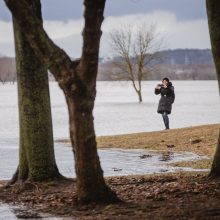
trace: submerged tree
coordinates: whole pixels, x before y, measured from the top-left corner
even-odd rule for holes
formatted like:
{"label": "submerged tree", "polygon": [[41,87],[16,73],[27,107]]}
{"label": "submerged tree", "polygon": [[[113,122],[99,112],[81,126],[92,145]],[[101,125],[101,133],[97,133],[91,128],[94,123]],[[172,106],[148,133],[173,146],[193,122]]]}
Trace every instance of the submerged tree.
{"label": "submerged tree", "polygon": [[138,96],[139,102],[142,102],[142,82],[144,77],[150,72],[153,67],[153,62],[159,59],[158,52],[161,46],[162,40],[156,36],[155,27],[151,26],[150,28],[145,25],[142,25],[138,27],[129,27],[117,29],[112,30],[110,34],[110,39],[113,50],[118,57],[120,58],[116,61],[114,61],[115,66],[119,68],[119,78],[131,81],[134,89]]}
{"label": "submerged tree", "polygon": [[36,54],[44,63],[54,76],[60,87],[64,92],[69,112],[70,135],[75,159],[75,167],[77,178],[77,195],[78,201],[83,203],[94,202],[109,202],[118,201],[116,194],[106,185],[97,152],[97,146],[93,120],[93,111],[96,92],[96,82],[98,63],[100,39],[101,37],[101,25],[103,20],[103,16],[105,4],[105,0],[84,0],[85,11],[84,12],[85,24],[83,32],[83,42],[82,55],[80,60],[72,61],[70,57],[61,49],[53,43],[44,30],[41,20],[33,14],[30,2],[34,4],[40,4],[40,0],[22,0],[18,1],[6,0],[5,1],[19,25],[26,38]]}
{"label": "submerged tree", "polygon": [[[220,1],[218,0],[206,0],[207,13],[208,17],[209,30],[211,41],[212,51],[215,65],[216,69],[217,76],[219,88],[219,93],[220,91]],[[218,142],[214,158],[209,176],[212,178],[219,178],[220,176],[220,134],[219,132]]]}
{"label": "submerged tree", "polygon": [[[11,184],[18,180],[26,181],[27,180],[41,181],[61,177],[57,168],[55,160],[53,140],[52,122],[48,81],[47,70],[40,60],[35,54],[25,38],[23,33],[17,23],[16,19],[13,19],[16,56],[17,77],[18,89],[19,115],[20,134],[19,151],[19,166],[14,176],[11,181]],[[33,13],[39,16],[39,7],[36,5],[32,5]]]}

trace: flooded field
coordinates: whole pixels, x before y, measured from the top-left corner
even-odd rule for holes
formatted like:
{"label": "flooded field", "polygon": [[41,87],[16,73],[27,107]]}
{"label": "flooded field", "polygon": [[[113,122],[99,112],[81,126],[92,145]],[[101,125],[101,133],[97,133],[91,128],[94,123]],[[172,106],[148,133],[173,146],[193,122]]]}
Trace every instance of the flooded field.
{"label": "flooded field", "polygon": [[[157,82],[152,81],[143,83],[143,94],[144,102],[141,104],[137,102],[137,98],[132,88],[128,83],[110,82],[98,82],[97,91],[97,97],[94,111],[95,121],[95,128],[97,136],[104,135],[109,135],[147,131],[162,130],[163,126],[161,116],[156,113],[157,105],[159,97],[153,94],[154,87]],[[205,159],[207,157],[201,157],[191,152],[180,152],[176,153],[168,150],[157,152],[156,151],[115,149],[101,149],[98,151],[105,176],[115,176],[139,174],[146,174],[172,172],[177,170],[192,171],[198,171],[189,167],[173,167],[171,163],[186,161]],[[176,99],[170,119],[171,128],[175,128],[198,125],[215,123],[219,123],[218,110],[220,106],[218,92],[217,81],[179,81],[174,83],[176,94]],[[17,90],[16,85],[11,85],[7,84],[0,87],[0,179],[10,179],[18,166],[18,145],[19,141],[17,99]],[[52,110],[55,140],[68,137],[68,117],[65,102],[63,96],[56,83],[50,83]],[[60,172],[67,177],[75,177],[73,155],[70,147],[60,143],[55,143],[55,149],[56,159]],[[0,219],[23,219],[27,217],[31,219],[45,218],[46,219],[62,219],[60,218],[46,217],[19,207],[11,206],[0,204]]]}
{"label": "flooded field", "polygon": [[[131,175],[140,174],[148,174],[166,172],[173,172],[177,170],[193,170],[195,169],[184,167],[172,167],[170,163],[180,162],[184,161],[197,160],[203,159],[206,157],[202,157],[190,152],[175,153],[168,151],[163,151],[159,152],[155,151],[149,151],[141,149],[127,149],[129,150],[121,149],[99,149],[98,152],[100,157],[101,163],[105,176]],[[56,142],[55,148],[56,162],[57,160],[58,167],[63,175],[69,177],[75,177],[74,164],[73,156],[71,148],[65,145]],[[7,163],[7,169],[0,169],[0,173],[1,179],[7,179],[11,178],[13,174],[16,169],[18,162],[18,149],[16,145],[4,149],[0,155],[0,167],[4,167]],[[7,159],[12,158],[14,159]]]}

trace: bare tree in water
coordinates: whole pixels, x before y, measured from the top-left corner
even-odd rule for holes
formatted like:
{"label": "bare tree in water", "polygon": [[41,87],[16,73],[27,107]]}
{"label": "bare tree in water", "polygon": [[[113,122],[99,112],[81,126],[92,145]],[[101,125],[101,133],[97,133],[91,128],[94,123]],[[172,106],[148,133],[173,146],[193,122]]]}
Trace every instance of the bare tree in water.
{"label": "bare tree in water", "polygon": [[162,43],[162,39],[158,37],[155,30],[155,26],[148,27],[145,25],[141,25],[138,27],[122,27],[119,29],[113,29],[110,34],[110,40],[112,48],[115,54],[119,57],[117,61],[114,61],[114,64],[120,69],[119,78],[131,81],[134,89],[138,96],[139,102],[142,102],[143,98],[142,97],[142,83],[143,77],[149,73],[153,67],[153,61],[160,59],[159,53],[155,53],[160,50]]}

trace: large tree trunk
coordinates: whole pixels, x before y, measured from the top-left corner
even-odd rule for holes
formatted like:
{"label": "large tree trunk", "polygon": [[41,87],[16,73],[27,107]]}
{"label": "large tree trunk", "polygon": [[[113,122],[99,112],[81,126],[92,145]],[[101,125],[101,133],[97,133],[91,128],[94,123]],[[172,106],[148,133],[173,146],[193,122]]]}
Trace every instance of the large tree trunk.
{"label": "large tree trunk", "polygon": [[[220,1],[218,0],[206,0],[207,13],[208,17],[209,30],[210,34],[212,50],[215,65],[216,69],[218,82],[219,88],[219,93],[220,91]],[[220,177],[220,134],[219,132],[218,143],[217,148],[215,154],[211,169],[209,176],[211,178]]]}
{"label": "large tree trunk", "polygon": [[105,4],[105,0],[84,0],[85,10],[84,16],[85,18],[85,25],[83,33],[83,48],[81,60],[72,61],[65,52],[55,45],[47,35],[40,21],[33,15],[31,6],[29,8],[30,2],[39,2],[39,0],[22,0],[18,1],[8,0],[4,0],[17,20],[26,38],[36,54],[40,57],[45,64],[54,75],[65,95],[69,112],[70,133],[74,154],[76,167],[77,183],[77,198],[80,203],[99,202],[112,202],[118,201],[116,194],[106,185],[97,152],[93,120],[93,110],[96,93],[96,82],[98,63],[100,38],[101,36],[101,25],[103,20],[103,16]]}
{"label": "large tree trunk", "polygon": [[98,67],[99,47],[101,35],[101,24],[103,20],[103,14],[105,2],[104,0],[97,0],[93,2],[86,0],[84,1],[85,9],[85,27],[83,33],[83,53],[76,76],[77,75],[74,86],[67,88],[67,92],[65,92],[69,111],[70,123],[70,136],[72,141],[76,167],[75,168],[77,177],[77,193],[78,201],[82,203],[95,202],[111,202],[118,201],[116,194],[107,186],[104,180],[99,158],[97,152],[97,148],[96,137],[94,129],[93,114],[94,103],[96,95],[96,80]]}
{"label": "large tree trunk", "polygon": [[109,187],[105,183],[103,176],[103,172],[100,165],[99,157],[97,153],[96,142],[96,138],[94,130],[93,115],[92,113],[94,100],[90,97],[80,97],[85,92],[79,88],[76,90],[80,93],[75,97],[66,97],[68,105],[70,120],[70,135],[73,146],[74,155],[75,159],[75,169],[77,177],[77,199],[79,203],[100,202],[113,202],[118,201],[115,193],[111,191]]}
{"label": "large tree trunk", "polygon": [[36,56],[26,40],[15,19],[13,18],[16,53],[17,78],[18,90],[19,116],[20,133],[19,154],[19,164],[18,169],[12,180],[12,182],[19,180],[27,180],[41,181],[60,177],[55,161],[53,141],[52,123],[48,79],[47,71],[42,63]]}
{"label": "large tree trunk", "polygon": [[212,164],[211,170],[209,174],[209,178],[220,178],[220,131],[219,134],[217,146],[216,150]]}

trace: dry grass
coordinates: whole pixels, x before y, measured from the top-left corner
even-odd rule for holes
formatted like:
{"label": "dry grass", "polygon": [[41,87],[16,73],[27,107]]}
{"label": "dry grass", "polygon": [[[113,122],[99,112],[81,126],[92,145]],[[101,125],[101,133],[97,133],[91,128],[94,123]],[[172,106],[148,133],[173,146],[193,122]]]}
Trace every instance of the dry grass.
{"label": "dry grass", "polygon": [[122,135],[108,136],[97,137],[98,148],[113,148],[136,149],[164,150],[169,149],[173,151],[189,151],[197,153],[199,155],[212,157],[214,153],[217,143],[218,133],[220,128],[220,124],[216,124],[212,125],[208,125],[191,127],[177,129],[173,129],[166,131],[160,131],[140,133]]}
{"label": "dry grass", "polygon": [[[220,206],[219,202],[220,196],[220,183],[219,179],[211,181],[207,179],[208,172],[177,172],[169,174],[157,174],[119,177],[109,177],[105,179],[107,183],[117,194],[123,203],[112,204],[108,205],[103,204],[99,204],[88,206],[79,206],[75,205],[74,200],[76,193],[76,181],[63,181],[54,182],[49,184],[45,183],[25,184],[20,188],[16,185],[5,188],[6,181],[0,181],[0,200],[6,202],[12,202],[16,204],[22,204],[37,211],[36,213],[44,212],[47,213],[52,213],[58,216],[71,217],[71,219],[80,219],[85,220],[98,219],[110,219],[114,220],[131,219],[135,220],[150,219],[168,219],[172,220],[181,219],[220,219]],[[138,148],[163,151],[168,149],[173,152],[184,151],[189,151],[194,152],[202,156],[210,156],[209,160],[183,162],[174,164],[178,166],[194,166],[197,168],[207,168],[211,163],[211,159],[214,155],[220,124],[209,125],[163,131],[113,136],[97,137],[98,148]],[[61,141],[69,144],[69,140],[59,140]],[[27,187],[25,191],[25,186],[32,186],[32,188]]]}
{"label": "dry grass", "polygon": [[[210,158],[205,160],[195,161],[191,161],[172,164],[178,166],[190,166],[190,167],[203,169],[206,168],[210,168],[213,157],[217,143],[218,135],[220,127],[220,124],[213,124],[211,125],[206,125],[191,127],[184,128],[159,131],[129,134],[122,135],[106,136],[97,137],[97,144],[98,148],[112,148],[135,149],[141,149],[156,150],[161,151],[168,150],[171,152],[175,152],[184,151],[193,152],[201,156],[207,156]],[[69,140],[59,140],[60,142],[69,143]]]}

